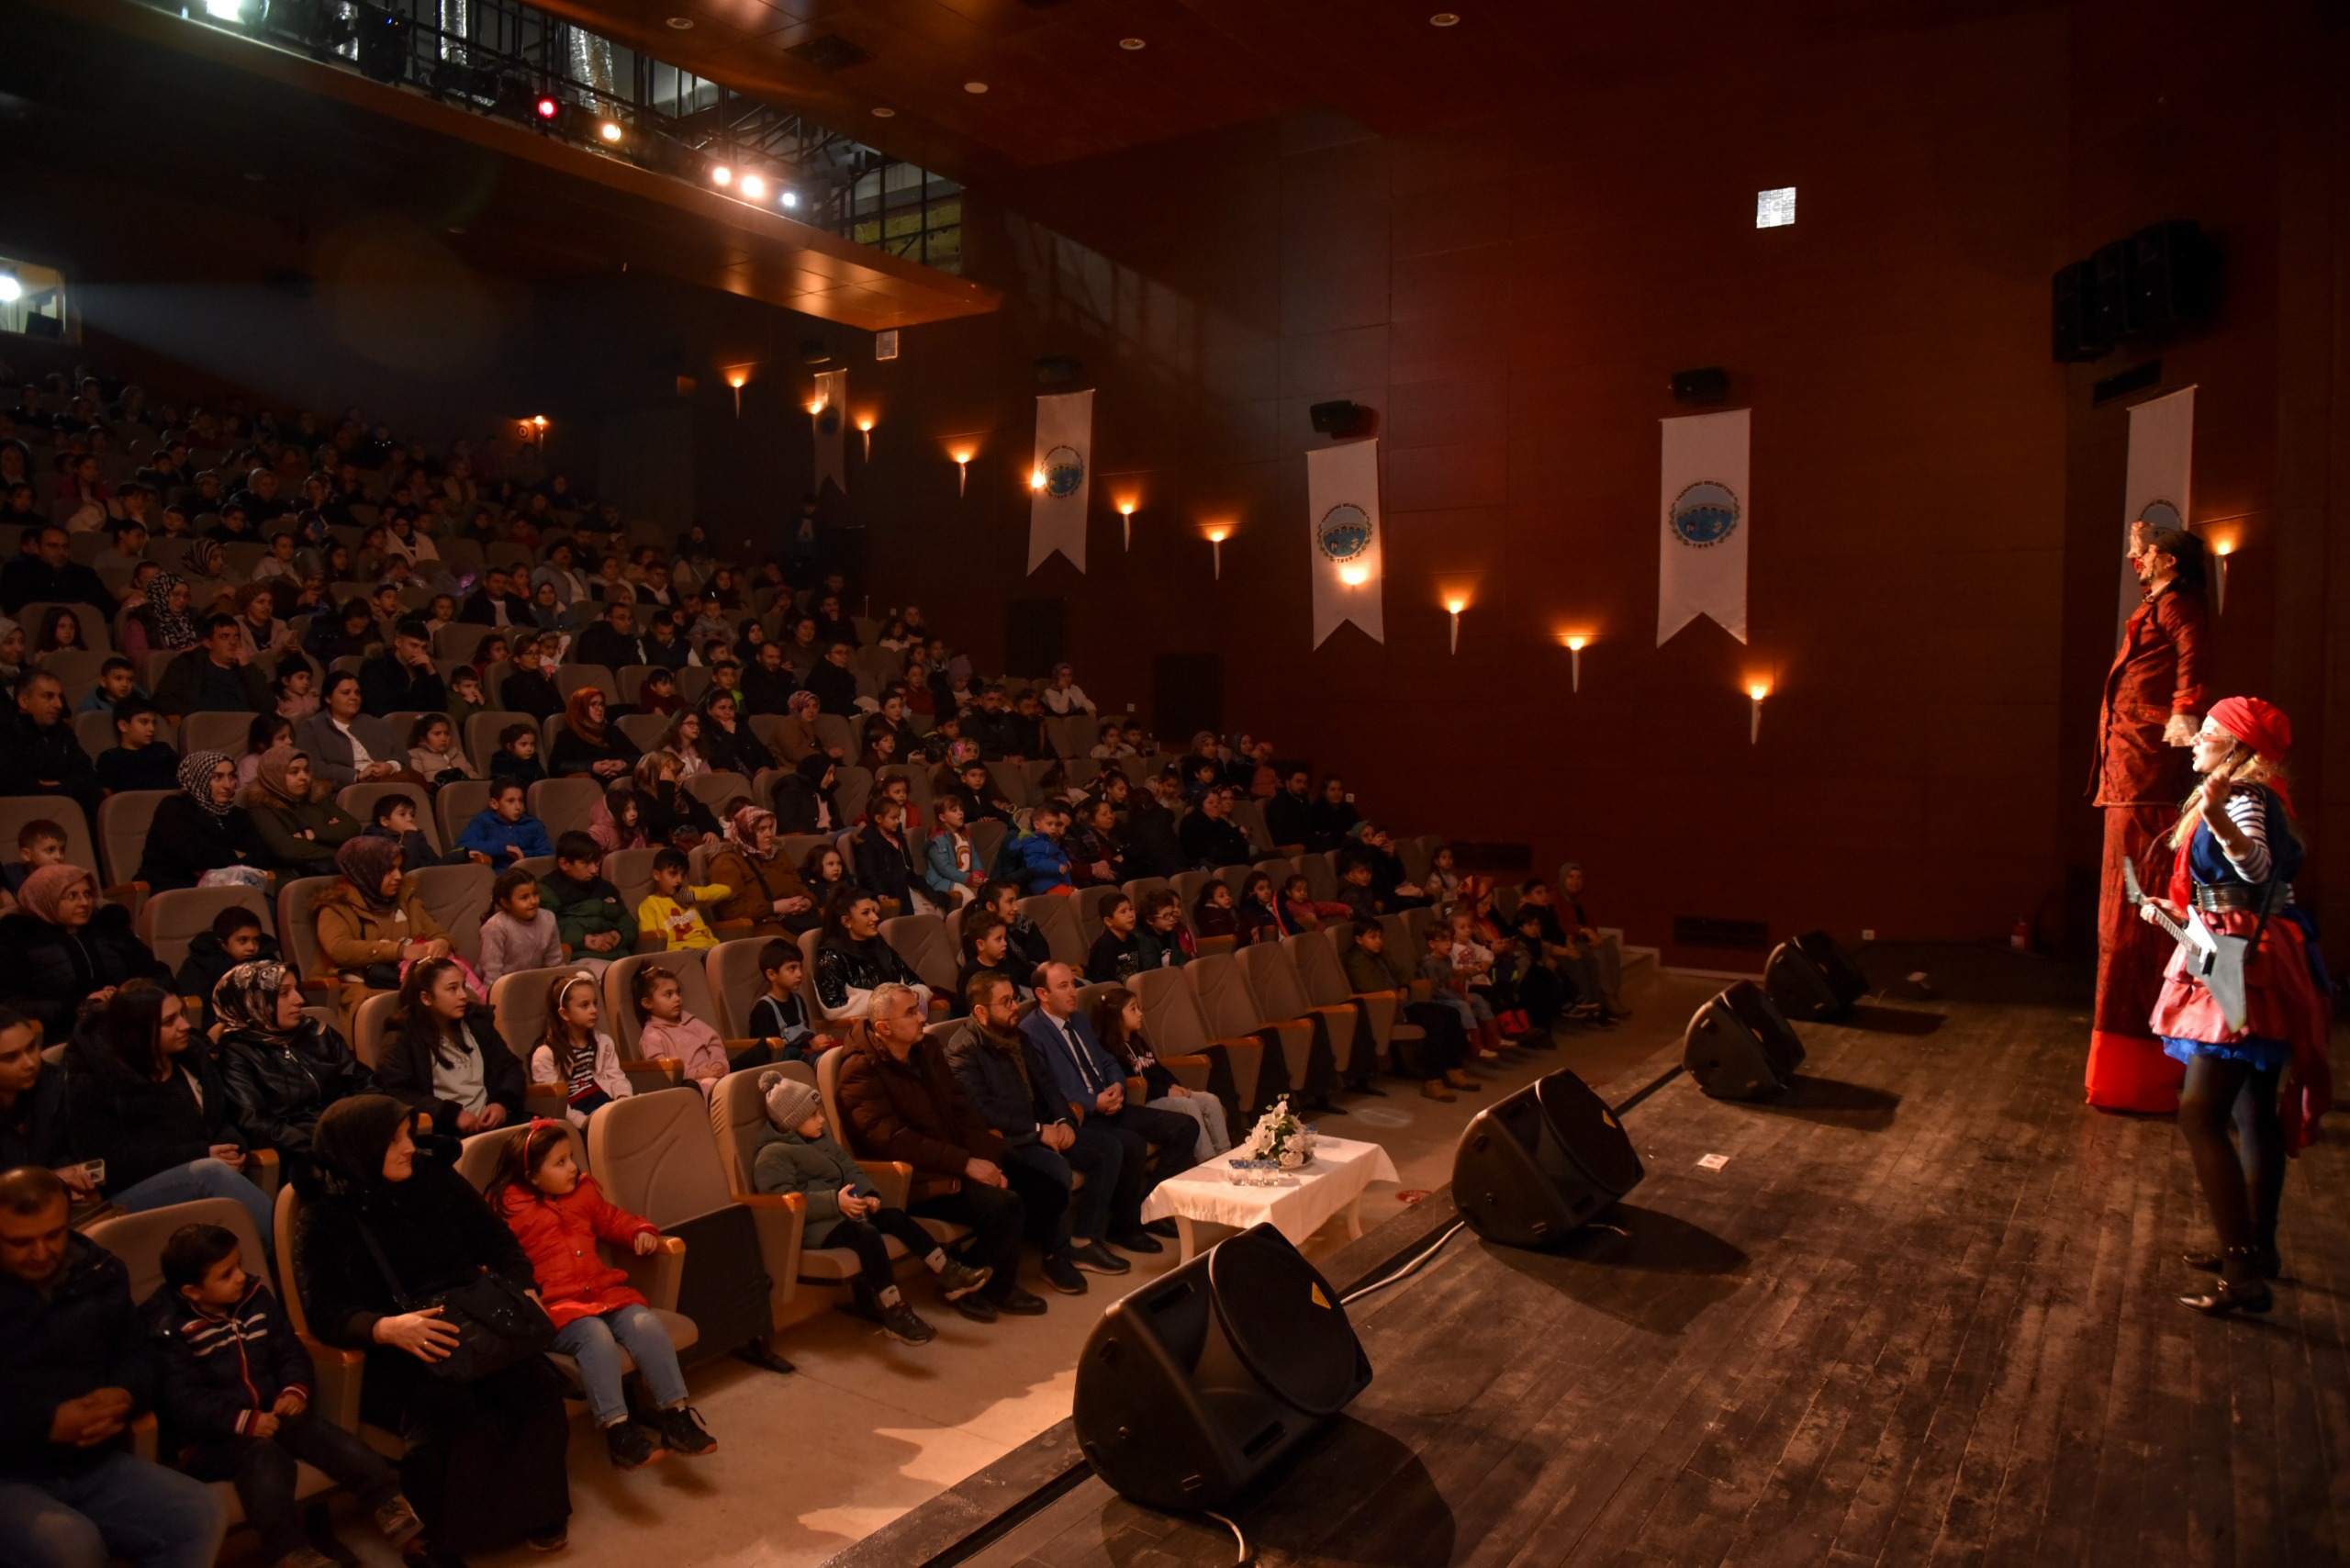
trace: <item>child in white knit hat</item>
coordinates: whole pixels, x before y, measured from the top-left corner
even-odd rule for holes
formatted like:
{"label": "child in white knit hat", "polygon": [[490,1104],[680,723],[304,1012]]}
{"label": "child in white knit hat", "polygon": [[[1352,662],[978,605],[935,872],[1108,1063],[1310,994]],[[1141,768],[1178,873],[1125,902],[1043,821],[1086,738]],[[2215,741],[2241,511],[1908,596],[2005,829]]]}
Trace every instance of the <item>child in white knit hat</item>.
{"label": "child in white knit hat", "polygon": [[936,1332],[909,1306],[896,1283],[886,1238],[895,1238],[937,1276],[943,1297],[950,1303],[982,1288],[991,1277],[991,1268],[968,1266],[950,1254],[901,1208],[886,1207],[864,1170],[829,1133],[819,1092],[799,1078],[771,1069],[758,1079],[771,1130],[754,1159],[754,1186],[760,1193],[800,1193],[806,1201],[805,1248],[850,1248],[862,1264],[848,1310],[877,1322],[893,1338],[909,1344],[927,1343]]}

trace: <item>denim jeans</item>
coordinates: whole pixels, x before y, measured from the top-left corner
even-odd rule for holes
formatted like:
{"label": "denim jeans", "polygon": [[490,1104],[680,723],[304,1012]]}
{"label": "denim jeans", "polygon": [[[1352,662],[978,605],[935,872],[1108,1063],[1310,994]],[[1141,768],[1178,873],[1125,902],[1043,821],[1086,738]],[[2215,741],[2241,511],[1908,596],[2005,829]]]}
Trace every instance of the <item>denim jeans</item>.
{"label": "denim jeans", "polygon": [[282,1420],[274,1438],[231,1437],[199,1444],[187,1462],[188,1471],[202,1477],[232,1480],[249,1522],[261,1537],[263,1562],[274,1563],[306,1543],[302,1510],[297,1502],[298,1462],[306,1462],[351,1490],[361,1506],[371,1512],[400,1493],[398,1471],[356,1435],[330,1423],[325,1417],[308,1409]]}
{"label": "denim jeans", "polygon": [[599,1425],[610,1426],[628,1417],[623,1387],[619,1350],[624,1347],[644,1378],[655,1404],[664,1408],[682,1403],[688,1394],[675,1351],[655,1313],[646,1305],[630,1305],[600,1316],[577,1318],[556,1332],[551,1350],[576,1358],[588,1402]]}
{"label": "denim jeans", "polygon": [[1170,1094],[1147,1102],[1148,1108],[1184,1115],[1199,1123],[1199,1132],[1193,1147],[1193,1163],[1200,1163],[1232,1148],[1233,1141],[1227,1130],[1224,1106],[1220,1101],[1206,1092],[1196,1092],[1181,1097]]}
{"label": "denim jeans", "polygon": [[225,1531],[225,1512],[219,1500],[206,1483],[118,1450],[85,1471],[65,1477],[0,1481],[0,1563],[9,1568],[107,1568],[111,1558],[124,1558],[144,1568],[210,1568]]}
{"label": "denim jeans", "polygon": [[208,1157],[154,1174],[123,1191],[107,1193],[108,1199],[128,1212],[143,1212],[173,1204],[220,1197],[230,1198],[247,1208],[265,1252],[273,1254],[274,1246],[273,1204],[258,1184],[243,1174]]}

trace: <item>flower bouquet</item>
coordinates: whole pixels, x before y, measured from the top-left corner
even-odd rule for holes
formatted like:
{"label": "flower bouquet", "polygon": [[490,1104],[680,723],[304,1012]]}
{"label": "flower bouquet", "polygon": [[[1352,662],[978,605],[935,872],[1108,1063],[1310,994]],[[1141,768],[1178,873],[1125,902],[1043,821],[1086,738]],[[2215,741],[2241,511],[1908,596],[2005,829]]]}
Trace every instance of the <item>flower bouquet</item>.
{"label": "flower bouquet", "polygon": [[1312,1126],[1297,1119],[1285,1094],[1259,1118],[1236,1152],[1285,1170],[1296,1170],[1310,1163],[1317,1135]]}

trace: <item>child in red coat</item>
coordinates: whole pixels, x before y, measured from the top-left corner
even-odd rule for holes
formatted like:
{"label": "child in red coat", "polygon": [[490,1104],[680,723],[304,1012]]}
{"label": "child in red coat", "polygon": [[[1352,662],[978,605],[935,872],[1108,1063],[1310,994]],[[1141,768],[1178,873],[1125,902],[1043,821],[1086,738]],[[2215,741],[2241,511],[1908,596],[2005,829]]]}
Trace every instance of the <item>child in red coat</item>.
{"label": "child in red coat", "polygon": [[[660,1245],[657,1226],[612,1204],[578,1168],[564,1124],[537,1119],[502,1148],[498,1171],[486,1195],[530,1259],[545,1310],[558,1330],[551,1350],[576,1358],[588,1403],[606,1433],[610,1462],[619,1469],[634,1470],[671,1451],[700,1457],[717,1447],[690,1408],[677,1356],[658,1318],[621,1270],[607,1265],[596,1249],[599,1238],[645,1256]],[[624,1394],[620,1351],[626,1348],[658,1404],[649,1423],[632,1420]]]}

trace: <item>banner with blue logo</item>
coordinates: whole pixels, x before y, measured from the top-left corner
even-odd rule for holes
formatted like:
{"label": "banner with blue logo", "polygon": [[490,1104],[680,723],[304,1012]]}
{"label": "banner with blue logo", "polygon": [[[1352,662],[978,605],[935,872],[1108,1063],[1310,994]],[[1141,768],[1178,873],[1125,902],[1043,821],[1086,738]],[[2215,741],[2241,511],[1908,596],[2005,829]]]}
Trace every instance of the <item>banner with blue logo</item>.
{"label": "banner with blue logo", "polygon": [[813,487],[820,494],[828,482],[845,494],[845,430],[848,420],[846,392],[846,369],[817,373],[811,411],[813,445]]}
{"label": "banner with blue logo", "polygon": [[1371,438],[1308,451],[1309,543],[1312,572],[1313,646],[1318,647],[1341,623],[1350,621],[1373,640],[1383,644],[1383,547],[1377,439]]}
{"label": "banner with blue logo", "polygon": [[1710,617],[1741,643],[1748,641],[1747,582],[1748,543],[1751,523],[1749,481],[1750,409],[1662,420],[1661,556],[1657,644],[1661,646],[1700,615]]}
{"label": "banner with blue logo", "polygon": [[[2190,512],[2193,440],[2196,388],[2192,386],[2129,408],[2122,552],[2127,554],[2133,529],[2142,521],[2155,529],[2188,530]],[[2140,604],[2145,591],[2125,560],[2121,567],[2117,627],[2117,646],[2129,613]]]}
{"label": "banner with blue logo", "polygon": [[1093,390],[1038,397],[1034,460],[1031,472],[1032,509],[1028,572],[1033,574],[1056,549],[1081,573],[1085,570]]}

